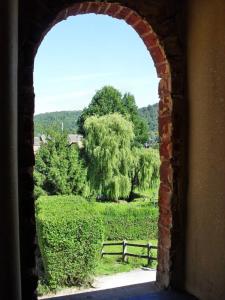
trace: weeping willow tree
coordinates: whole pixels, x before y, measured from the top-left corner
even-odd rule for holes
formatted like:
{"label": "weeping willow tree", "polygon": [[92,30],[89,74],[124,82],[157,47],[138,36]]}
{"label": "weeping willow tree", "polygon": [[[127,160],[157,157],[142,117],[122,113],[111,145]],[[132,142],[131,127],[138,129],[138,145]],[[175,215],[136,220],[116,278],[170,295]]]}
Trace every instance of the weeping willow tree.
{"label": "weeping willow tree", "polygon": [[148,139],[148,126],[146,121],[140,115],[133,95],[129,93],[125,93],[123,96],[118,90],[111,86],[104,86],[102,89],[98,90],[92,99],[88,107],[83,110],[77,122],[78,126],[78,132],[85,135],[84,124],[85,120],[89,117],[94,116],[102,116],[115,113],[118,113],[133,123],[133,128],[135,136],[133,140],[133,144],[140,148]]}
{"label": "weeping willow tree", "polygon": [[142,190],[145,190],[149,188],[153,188],[158,186],[159,182],[159,173],[160,163],[159,154],[158,150],[151,148],[145,149],[147,148],[133,148],[132,152],[133,154],[133,164],[131,170],[131,189],[129,199],[132,200],[134,196],[134,192],[135,188],[138,188]]}
{"label": "weeping willow tree", "polygon": [[131,144],[134,138],[133,124],[117,113],[114,113],[99,117],[94,116],[87,118],[84,124],[85,133],[86,137],[85,142],[85,148],[87,157],[88,175],[91,187],[96,190],[99,197],[106,200],[114,200],[116,201],[121,198],[125,199],[129,197],[131,189],[130,171],[133,164],[133,154],[131,148]]}

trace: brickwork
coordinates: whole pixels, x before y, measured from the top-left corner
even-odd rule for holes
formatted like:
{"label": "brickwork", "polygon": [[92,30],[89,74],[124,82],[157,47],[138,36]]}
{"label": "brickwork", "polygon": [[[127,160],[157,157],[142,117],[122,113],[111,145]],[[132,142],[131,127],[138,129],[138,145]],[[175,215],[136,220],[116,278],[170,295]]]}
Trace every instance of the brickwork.
{"label": "brickwork", "polygon": [[[46,0],[36,0],[31,4],[24,0],[21,5],[21,11],[27,10],[21,15],[20,32],[19,75],[19,134],[20,200],[20,210],[21,220],[20,225],[22,246],[21,247],[22,276],[23,282],[23,299],[37,299],[34,292],[37,282],[34,265],[35,233],[33,186],[32,169],[34,164],[33,143],[33,121],[34,105],[33,74],[34,58],[40,44],[45,35],[54,25],[70,16],[89,13],[104,14],[119,19],[123,19],[139,34],[153,59],[160,82],[159,83],[159,119],[160,149],[161,166],[160,171],[159,208],[160,212],[159,223],[159,244],[157,282],[164,287],[168,287],[171,283],[171,276],[173,261],[176,254],[179,235],[179,231],[173,231],[173,225],[180,226],[179,222],[173,222],[174,218],[178,219],[176,215],[180,200],[180,194],[176,192],[182,184],[177,180],[179,173],[179,156],[181,152],[179,145],[179,131],[173,130],[177,118],[181,118],[178,111],[174,116],[177,99],[183,100],[183,60],[174,23],[176,19],[175,13],[164,1],[152,2],[142,1],[119,1],[112,3],[98,1],[92,2],[82,1],[78,2],[68,0],[51,2]],[[173,248],[173,241],[177,242]]]}

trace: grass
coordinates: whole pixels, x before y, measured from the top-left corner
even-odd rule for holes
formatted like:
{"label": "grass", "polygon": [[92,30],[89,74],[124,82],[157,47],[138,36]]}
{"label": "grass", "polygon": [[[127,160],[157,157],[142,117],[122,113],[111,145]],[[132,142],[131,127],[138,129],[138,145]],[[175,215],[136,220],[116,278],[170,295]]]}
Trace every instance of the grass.
{"label": "grass", "polygon": [[149,201],[153,204],[157,204],[158,200],[158,194],[159,186],[155,186],[157,187],[149,188],[144,190],[136,188],[134,192],[135,192],[136,196],[133,200],[133,202],[144,202]]}
{"label": "grass", "polygon": [[[118,256],[112,256],[114,255],[106,256],[108,255],[102,257],[96,271],[96,275],[109,275],[122,272],[126,272],[142,267],[147,267],[156,268],[157,262],[153,260],[150,266],[147,265],[147,259],[131,257],[128,257],[127,263],[122,261],[122,256],[116,255]],[[130,253],[136,254],[140,254],[144,255],[148,253],[146,248],[140,248],[136,247],[128,246],[127,251]],[[105,252],[121,252],[122,250],[122,246],[105,246],[104,249]],[[131,243],[146,244],[149,242],[145,240],[132,240]],[[151,245],[157,245],[157,240],[150,240]],[[152,255],[157,258],[157,250],[152,250]],[[114,241],[112,242],[116,242],[118,241]]]}

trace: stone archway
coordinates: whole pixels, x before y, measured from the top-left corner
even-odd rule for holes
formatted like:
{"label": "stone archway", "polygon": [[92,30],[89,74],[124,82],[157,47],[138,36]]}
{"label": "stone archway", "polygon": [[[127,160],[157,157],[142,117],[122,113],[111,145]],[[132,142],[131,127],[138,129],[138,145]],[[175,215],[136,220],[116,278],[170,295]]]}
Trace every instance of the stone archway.
{"label": "stone archway", "polygon": [[153,59],[160,80],[159,85],[159,125],[161,165],[160,172],[159,207],[160,212],[159,223],[159,244],[158,259],[157,282],[164,287],[168,287],[171,279],[171,248],[173,221],[173,214],[172,199],[174,195],[174,179],[173,175],[174,171],[172,164],[173,153],[172,140],[173,103],[171,95],[172,91],[172,79],[171,68],[160,39],[151,26],[149,21],[133,9],[129,8],[121,3],[95,2],[80,1],[80,3],[68,4],[72,1],[63,1],[68,3],[62,7],[58,4],[52,14],[46,7],[43,0],[41,10],[45,17],[44,19],[39,18],[39,22],[33,21],[33,27],[20,49],[19,80],[19,108],[20,114],[19,119],[20,153],[19,151],[20,167],[20,202],[21,228],[20,240],[23,246],[22,259],[22,270],[28,270],[22,274],[22,282],[28,282],[29,289],[26,287],[25,295],[33,295],[36,284],[36,280],[33,271],[34,267],[35,237],[34,209],[32,172],[34,163],[33,146],[33,121],[34,103],[33,74],[34,58],[37,50],[42,40],[46,34],[54,25],[70,16],[89,13],[104,14],[116,18],[124,20],[135,29],[145,44]]}

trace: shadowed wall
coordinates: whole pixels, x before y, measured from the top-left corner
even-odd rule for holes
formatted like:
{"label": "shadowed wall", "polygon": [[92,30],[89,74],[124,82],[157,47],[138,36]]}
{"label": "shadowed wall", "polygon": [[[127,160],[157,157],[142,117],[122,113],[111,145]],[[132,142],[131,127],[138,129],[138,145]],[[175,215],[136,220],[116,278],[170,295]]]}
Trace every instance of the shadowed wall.
{"label": "shadowed wall", "polygon": [[186,289],[201,299],[208,300],[225,299],[225,34],[225,1],[221,0],[212,1],[206,0],[189,1],[188,36],[187,44],[188,72],[188,88],[190,108],[190,144],[189,151],[190,163],[188,203],[187,236]]}

